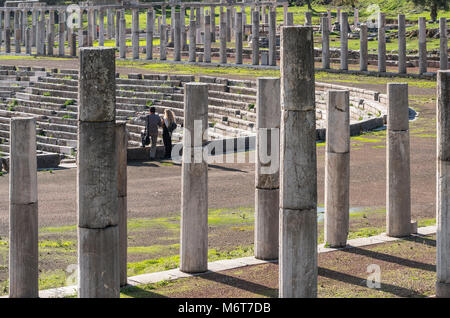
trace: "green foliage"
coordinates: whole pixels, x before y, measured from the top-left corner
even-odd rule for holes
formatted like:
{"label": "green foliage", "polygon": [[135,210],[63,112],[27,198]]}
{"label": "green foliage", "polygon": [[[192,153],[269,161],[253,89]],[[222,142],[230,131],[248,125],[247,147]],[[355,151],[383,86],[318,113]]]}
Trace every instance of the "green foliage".
{"label": "green foliage", "polygon": [[75,101],[71,99],[70,100],[66,100],[64,104],[62,105],[65,107],[72,105],[76,104],[75,103]]}

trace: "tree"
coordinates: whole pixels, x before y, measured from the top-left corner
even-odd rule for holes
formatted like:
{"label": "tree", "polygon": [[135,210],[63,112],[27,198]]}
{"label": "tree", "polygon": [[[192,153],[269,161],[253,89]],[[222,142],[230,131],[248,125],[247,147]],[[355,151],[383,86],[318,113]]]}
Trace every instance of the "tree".
{"label": "tree", "polygon": [[431,11],[430,13],[431,19],[432,21],[436,21],[437,17],[437,14],[439,9],[443,9],[445,10],[447,6],[446,0],[413,0],[413,2],[417,5],[421,5],[425,7],[429,7]]}

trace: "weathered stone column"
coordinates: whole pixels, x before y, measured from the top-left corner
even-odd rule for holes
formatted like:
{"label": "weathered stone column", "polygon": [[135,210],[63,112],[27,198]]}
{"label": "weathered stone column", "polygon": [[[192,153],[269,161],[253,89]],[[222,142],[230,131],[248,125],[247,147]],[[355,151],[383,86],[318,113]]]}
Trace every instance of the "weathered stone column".
{"label": "weathered stone column", "polygon": [[321,21],[322,39],[322,66],[325,70],[330,68],[330,52],[329,35],[328,18],[326,17],[321,17]]}
{"label": "weathered stone column", "polygon": [[[173,29],[174,33],[173,35],[174,49],[174,60],[176,61],[180,61],[181,59],[181,28],[180,23],[181,25],[180,18],[180,12],[174,12],[174,25]],[[175,10],[175,7],[172,8]]]}
{"label": "weathered stone column", "polygon": [[385,14],[381,12],[378,15],[378,68],[378,72],[382,73],[387,71],[386,70],[386,46],[385,29],[385,25],[386,23],[385,18]]}
{"label": "weathered stone column", "polygon": [[126,21],[125,17],[121,17],[119,25],[119,33],[115,36],[119,36],[119,54],[120,58],[125,59],[126,57],[127,48],[126,45]]}
{"label": "weathered stone column", "polygon": [[305,13],[305,26],[312,26],[312,12],[308,11],[306,12]]}
{"label": "weathered stone column", "polygon": [[399,14],[398,17],[398,72],[401,74],[406,74],[407,70],[406,63],[406,50],[405,19],[405,15],[403,14]]}
{"label": "weathered stone column", "polygon": [[103,8],[100,8],[99,11],[99,46],[104,46],[105,26],[104,25],[104,12]]}
{"label": "weathered stone column", "polygon": [[293,13],[291,12],[287,12],[287,15],[286,26],[293,26],[294,24]]}
{"label": "weathered stone column", "polygon": [[229,42],[231,41],[231,32],[232,28],[231,23],[231,16],[232,14],[231,9],[232,8],[228,7],[226,9],[226,41]]}
{"label": "weathered stone column", "polygon": [[71,51],[71,53],[70,55],[75,57],[76,55],[77,57],[77,43],[76,38],[77,36],[75,32],[71,34],[71,40],[70,38],[71,43],[70,47]]}
{"label": "weathered stone column", "polygon": [[114,22],[113,21],[114,17],[112,9],[108,8],[107,11],[107,39],[112,39],[113,32],[114,26]]}
{"label": "weathered stone column", "polygon": [[269,65],[274,66],[278,65],[277,64],[277,54],[276,33],[276,11],[269,8],[268,18],[269,20]]}
{"label": "weathered stone column", "polygon": [[211,6],[211,38],[211,42],[215,43],[216,41],[216,27],[215,18],[216,6]]}
{"label": "weathered stone column", "polygon": [[186,13],[186,9],[182,4],[180,7],[180,28],[181,30],[180,47],[183,52],[187,46],[187,36],[185,20]]}
{"label": "weathered stone column", "polygon": [[317,178],[316,155],[316,129],[313,37],[312,27],[282,27],[281,32],[281,97],[280,188],[280,221],[279,282],[280,297],[286,298],[299,297],[316,297],[317,293]]}
{"label": "weathered stone column", "polygon": [[360,9],[356,8],[354,10],[354,25],[356,28],[359,24],[359,10]]}
{"label": "weathered stone column", "polygon": [[408,85],[403,83],[389,83],[387,86],[388,106],[387,127],[387,189],[386,200],[387,204],[386,231],[388,236],[399,237],[411,235],[411,205],[410,190],[411,186],[410,179],[410,152],[409,129],[408,87]]}
{"label": "weathered stone column", "polygon": [[418,37],[419,41],[419,74],[422,74],[427,72],[427,58],[426,37],[426,21],[425,17],[419,17],[418,23],[419,25],[419,33]]}
{"label": "weathered stone column", "polygon": [[220,17],[219,36],[220,46],[219,50],[220,56],[220,63],[225,64],[227,63],[227,51],[226,30],[226,19],[225,14],[224,12],[220,12]]}
{"label": "weathered stone column", "polygon": [[196,24],[195,20],[190,20],[189,23],[189,62],[195,62],[196,60]]}
{"label": "weathered stone column", "polygon": [[36,47],[36,35],[37,21],[38,11],[35,9],[33,9],[32,12],[32,47]]}
{"label": "weathered stone column", "polygon": [[36,118],[11,118],[10,147],[10,178],[9,215],[10,220],[9,231],[9,298],[38,298],[38,204],[37,181],[36,136]]}
{"label": "weathered stone column", "polygon": [[[204,47],[204,62],[209,63],[211,62],[211,26],[210,22],[211,20],[211,16],[207,13],[204,18],[205,18],[204,29],[204,36],[205,40]],[[236,55],[238,50],[236,46]]]}
{"label": "weathered stone column", "polygon": [[257,130],[256,149],[255,180],[255,257],[259,259],[277,259],[279,251],[279,185],[279,134],[281,110],[280,101],[280,78],[257,78],[257,115],[256,126]]}
{"label": "weathered stone column", "polygon": [[[59,56],[64,56],[65,54],[65,27],[66,25],[64,15],[62,11],[60,11],[58,16],[59,20],[59,33],[58,37],[59,37],[58,41],[59,49]],[[100,46],[103,46],[103,42],[102,45]]]}
{"label": "weathered stone column", "polygon": [[341,50],[340,55],[340,62],[341,70],[348,70],[348,19],[347,12],[341,12],[340,21],[340,46]]}
{"label": "weathered stone column", "polygon": [[84,11],[82,10],[80,10],[78,25],[78,45],[80,48],[84,46],[84,42],[83,25],[83,15]]}
{"label": "weathered stone column", "polygon": [[53,50],[54,48],[54,24],[53,26],[52,21],[51,14],[47,22],[47,55],[49,56],[53,56],[54,54]]}
{"label": "weathered stone column", "polygon": [[252,26],[252,64],[255,65],[259,65],[259,13],[256,9],[253,13]]}
{"label": "weathered stone column", "polygon": [[22,33],[21,36],[21,44],[25,46],[25,37],[26,29],[28,26],[28,15],[27,17],[28,11],[26,10],[21,10],[20,13],[21,20],[20,21],[20,28]]}
{"label": "weathered stone column", "polygon": [[120,294],[119,233],[118,186],[118,161],[115,116],[116,111],[115,58],[115,48],[81,48],[80,51],[78,137],[77,179],[78,221],[78,247],[79,279],[78,298],[118,298]]}
{"label": "weathered stone column", "polygon": [[161,26],[160,41],[160,60],[166,60],[167,56],[166,46],[167,42],[166,38],[167,40],[166,34],[167,36],[166,30],[167,26],[166,24],[162,24]]}
{"label": "weathered stone column", "polygon": [[437,227],[436,254],[436,272],[437,276],[436,287],[436,296],[450,298],[450,221],[450,207],[449,203],[450,193],[450,120],[450,71],[438,71],[437,76],[437,179],[437,206],[436,223]]}
{"label": "weathered stone column", "polygon": [[115,18],[115,22],[113,18],[112,23],[113,36],[115,39],[115,46],[118,47],[119,47],[120,35],[119,37],[120,27],[120,20],[123,15],[125,18],[125,12],[124,8],[121,12],[121,10],[116,10]]}
{"label": "weathered stone column", "polygon": [[138,9],[132,9],[132,52],[133,59],[139,59],[139,13]]}
{"label": "weathered stone column", "polygon": [[368,29],[367,24],[364,23],[360,25],[360,71],[367,71],[368,69]]}
{"label": "weathered stone column", "polygon": [[118,228],[119,232],[120,268],[120,286],[123,286],[127,284],[127,159],[128,137],[126,122],[120,122],[116,124],[116,133],[118,169],[117,187],[118,195],[118,210],[119,224]]}
{"label": "weathered stone column", "polygon": [[327,16],[329,29],[330,33],[332,30],[332,25],[331,10],[329,9],[327,9]]}
{"label": "weathered stone column", "polygon": [[11,32],[9,28],[6,28],[5,31],[5,51],[6,53],[10,53],[11,51]]}
{"label": "weathered stone column", "polygon": [[448,46],[447,29],[447,25],[446,18],[444,17],[440,17],[439,21],[440,43],[440,70],[447,70],[448,68]]}
{"label": "weathered stone column", "polygon": [[[283,5],[283,25],[285,26],[289,26],[288,19],[288,5]],[[253,20],[253,16],[252,14],[252,18]]]}
{"label": "weathered stone column", "polygon": [[21,53],[21,31],[19,21],[19,12],[20,11],[16,10],[14,12],[14,37],[15,53]]}
{"label": "weathered stone column", "polygon": [[[242,22],[242,12],[236,12],[235,23],[235,30],[236,60],[236,64],[242,64],[243,62],[243,43]],[[270,51],[270,34],[269,36],[269,53]]]}
{"label": "weathered stone column", "polygon": [[146,37],[146,59],[149,60],[153,59],[153,32],[155,23],[154,16],[154,11],[152,8],[147,10]]}
{"label": "weathered stone column", "polygon": [[31,28],[27,26],[25,36],[25,40],[26,54],[30,55],[32,53],[31,50]]}
{"label": "weathered stone column", "polygon": [[180,270],[189,273],[207,272],[208,253],[208,165],[203,156],[203,143],[206,139],[205,132],[208,127],[208,84],[204,83],[186,83],[184,86],[184,125],[185,131],[183,139],[183,148],[181,206],[181,233],[180,256]]}
{"label": "weathered stone column", "polygon": [[93,9],[91,8],[89,8],[87,12],[88,23],[87,36],[88,39],[87,46],[93,46],[94,36],[94,31],[93,33],[94,28],[93,27],[94,21]]}
{"label": "weathered stone column", "polygon": [[327,94],[328,99],[327,104],[327,113],[325,167],[325,208],[324,231],[324,241],[331,247],[342,247],[346,246],[349,229],[349,196],[350,174],[350,127],[349,104],[349,91],[345,91],[329,90]]}
{"label": "weathered stone column", "polygon": [[0,10],[0,49],[1,49],[3,38],[3,34],[4,30],[3,25],[3,17],[4,11]]}
{"label": "weathered stone column", "polygon": [[337,23],[340,23],[341,22],[340,18],[341,10],[342,9],[338,8],[337,7],[336,12]]}
{"label": "weathered stone column", "polygon": [[169,37],[169,42],[172,44],[170,45],[174,45],[175,29],[175,23],[176,25],[175,18],[176,6],[171,6],[170,15],[170,21],[169,32],[170,36]]}

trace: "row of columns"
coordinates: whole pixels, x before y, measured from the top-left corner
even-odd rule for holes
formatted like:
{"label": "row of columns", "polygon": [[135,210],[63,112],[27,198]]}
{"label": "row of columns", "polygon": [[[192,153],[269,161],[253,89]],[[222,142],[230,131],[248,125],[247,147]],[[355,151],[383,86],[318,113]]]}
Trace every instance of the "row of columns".
{"label": "row of columns", "polygon": [[[403,74],[407,74],[406,57],[406,37],[405,14],[398,14],[398,73]],[[378,72],[382,73],[386,71],[386,45],[385,14],[381,12],[378,15]],[[348,17],[346,12],[341,12],[339,21],[341,33],[340,44],[340,69],[344,70],[348,70],[348,34],[345,30],[349,30],[348,23]],[[419,17],[419,31],[418,35],[419,43],[419,74],[423,74],[427,72],[426,26],[426,21],[424,17]],[[445,17],[439,18],[440,50],[440,70],[444,70],[448,69],[448,49],[447,22]],[[321,17],[322,49],[322,66],[325,70],[330,68],[330,48],[329,44],[330,40],[329,36],[330,32],[329,18],[325,17]],[[367,71],[369,62],[368,51],[368,33],[367,24],[363,23],[360,26],[360,49],[359,53],[360,63],[360,71]]]}

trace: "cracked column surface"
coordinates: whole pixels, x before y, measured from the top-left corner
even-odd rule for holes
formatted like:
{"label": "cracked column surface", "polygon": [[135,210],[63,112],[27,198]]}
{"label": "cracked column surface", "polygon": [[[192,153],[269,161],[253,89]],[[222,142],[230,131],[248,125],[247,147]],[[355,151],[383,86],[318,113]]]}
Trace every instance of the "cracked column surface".
{"label": "cracked column surface", "polygon": [[11,150],[10,163],[10,194],[9,215],[10,219],[9,234],[9,298],[38,298],[38,204],[37,181],[36,140],[36,118],[11,118],[11,135],[10,146]]}
{"label": "cracked column surface", "polygon": [[180,256],[180,270],[189,273],[207,272],[208,255],[208,165],[203,155],[203,145],[207,138],[206,130],[208,127],[208,84],[194,82],[192,83],[186,83],[184,87],[184,105],[185,109],[184,116],[185,130],[183,138],[181,201],[181,233]]}
{"label": "cracked column surface", "polygon": [[115,118],[116,110],[115,83],[115,48],[80,48],[79,94],[78,137],[77,174],[78,244],[79,280],[78,297],[83,298],[117,298],[120,294],[119,237],[118,188],[118,161]]}
{"label": "cracked column surface", "polygon": [[346,246],[349,227],[349,199],[350,165],[350,127],[349,104],[349,91],[337,90],[329,90],[327,93],[327,113],[326,136],[325,171],[325,208],[324,231],[324,240],[331,247],[342,247]]}
{"label": "cracked column surface", "polygon": [[317,177],[316,154],[316,133],[314,63],[313,38],[312,27],[282,27],[281,32],[281,112],[280,153],[280,212],[279,227],[280,231],[279,272],[279,295],[284,298],[317,297]]}
{"label": "cracked column surface", "polygon": [[436,266],[437,279],[436,286],[436,296],[450,298],[450,207],[449,203],[450,191],[450,114],[450,71],[438,71],[437,78],[437,213],[436,217],[437,227],[437,240],[436,245],[437,249]]}
{"label": "cracked column surface", "polygon": [[387,86],[388,110],[387,123],[387,151],[386,155],[387,163],[387,182],[386,201],[387,205],[386,224],[386,231],[388,236],[399,237],[411,235],[411,200],[410,193],[411,189],[410,178],[410,148],[409,125],[408,90],[408,84],[402,83],[389,83]]}

